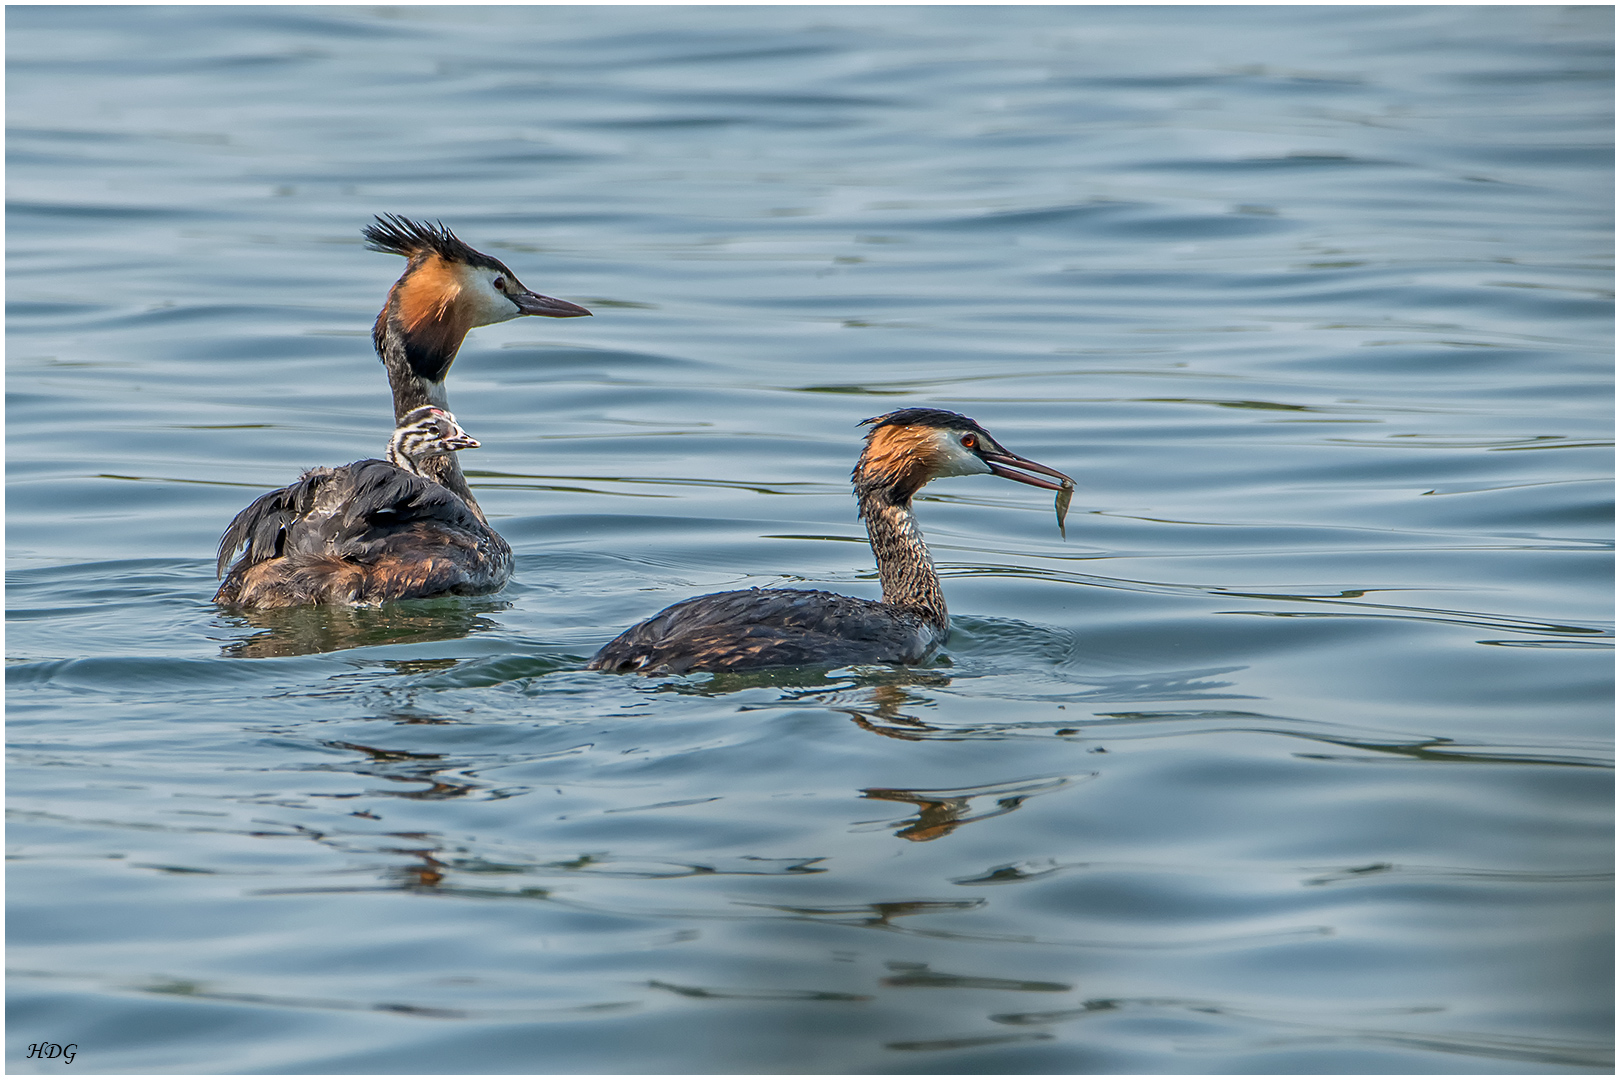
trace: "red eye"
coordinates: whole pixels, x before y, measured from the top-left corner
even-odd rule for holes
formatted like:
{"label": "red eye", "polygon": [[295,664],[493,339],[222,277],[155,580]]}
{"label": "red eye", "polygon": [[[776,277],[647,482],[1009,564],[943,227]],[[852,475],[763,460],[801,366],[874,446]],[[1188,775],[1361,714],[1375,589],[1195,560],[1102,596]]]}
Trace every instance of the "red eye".
{"label": "red eye", "polygon": [[492,283],[494,288],[499,291],[504,292],[506,287],[505,278],[499,276],[492,281]]}
{"label": "red eye", "polygon": [[966,434],[961,439],[961,444],[968,449],[972,449],[976,447],[978,441],[976,435],[972,434]]}

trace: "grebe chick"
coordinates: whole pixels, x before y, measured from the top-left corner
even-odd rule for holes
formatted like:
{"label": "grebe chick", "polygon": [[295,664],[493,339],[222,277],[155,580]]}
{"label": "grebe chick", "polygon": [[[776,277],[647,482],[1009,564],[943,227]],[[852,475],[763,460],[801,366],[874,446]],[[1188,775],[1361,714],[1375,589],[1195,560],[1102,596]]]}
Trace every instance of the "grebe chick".
{"label": "grebe chick", "polygon": [[[429,476],[432,463],[455,451],[479,446],[444,409],[425,405],[408,413],[389,441],[386,460],[367,459],[337,468],[318,467],[305,472],[296,483],[260,497],[231,521],[220,542],[216,571],[226,577],[213,600],[218,603],[242,607],[273,608],[312,604],[376,604],[384,601],[452,594],[478,594],[496,590],[510,577],[511,549],[458,495]],[[239,547],[245,550],[227,575],[224,568]]]}
{"label": "grebe chick", "polygon": [[[871,663],[918,664],[928,659],[949,636],[950,622],[940,583],[912,512],[912,496],[931,479],[985,473],[1064,493],[1073,483],[1062,473],[1007,451],[979,424],[957,412],[913,407],[861,422],[872,427],[852,475],[860,515],[865,521],[882,584],[882,600],[876,602],[828,592],[787,589],[752,589],[710,594],[678,603],[626,631],[602,648],[586,666],[597,670],[666,673],[738,671],[763,667]],[[1012,466],[1059,479],[1058,483],[1022,472]]]}
{"label": "grebe chick", "polygon": [[386,451],[387,463],[425,479],[431,479],[425,470],[428,459],[463,449],[478,449],[482,444],[462,429],[452,414],[435,406],[423,406],[409,413],[391,435]]}
{"label": "grebe chick", "polygon": [[[404,256],[409,261],[374,323],[373,340],[392,387],[396,424],[422,405],[449,409],[444,379],[470,329],[529,315],[562,318],[589,316],[592,312],[578,305],[532,292],[501,261],[471,248],[440,223],[432,225],[393,215],[380,215],[362,234],[372,250]],[[453,455],[443,455],[429,461],[430,477],[457,494],[482,521],[484,517]]]}

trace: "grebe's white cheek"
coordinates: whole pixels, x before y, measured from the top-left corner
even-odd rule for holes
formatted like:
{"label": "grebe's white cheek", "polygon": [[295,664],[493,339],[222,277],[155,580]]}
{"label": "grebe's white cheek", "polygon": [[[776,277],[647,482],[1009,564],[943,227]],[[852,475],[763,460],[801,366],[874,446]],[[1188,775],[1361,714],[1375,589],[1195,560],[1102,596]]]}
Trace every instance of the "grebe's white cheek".
{"label": "grebe's white cheek", "polygon": [[942,467],[935,474],[940,477],[988,474],[992,471],[987,463],[970,450],[961,444],[959,435],[948,432],[941,432],[937,438],[937,446]]}
{"label": "grebe's white cheek", "polygon": [[498,289],[480,273],[475,273],[464,287],[469,298],[475,318],[474,325],[489,325],[517,318],[522,312],[514,301]]}

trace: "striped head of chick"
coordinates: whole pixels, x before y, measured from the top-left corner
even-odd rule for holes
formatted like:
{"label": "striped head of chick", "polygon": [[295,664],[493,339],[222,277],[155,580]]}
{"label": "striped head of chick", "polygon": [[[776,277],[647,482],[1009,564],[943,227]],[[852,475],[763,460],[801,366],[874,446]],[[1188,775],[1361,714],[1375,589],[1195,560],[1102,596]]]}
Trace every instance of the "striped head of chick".
{"label": "striped head of chick", "polygon": [[414,410],[403,418],[394,432],[388,448],[388,461],[400,467],[421,474],[420,464],[426,459],[464,449],[478,448],[481,444],[462,429],[450,412],[433,406],[425,406]]}

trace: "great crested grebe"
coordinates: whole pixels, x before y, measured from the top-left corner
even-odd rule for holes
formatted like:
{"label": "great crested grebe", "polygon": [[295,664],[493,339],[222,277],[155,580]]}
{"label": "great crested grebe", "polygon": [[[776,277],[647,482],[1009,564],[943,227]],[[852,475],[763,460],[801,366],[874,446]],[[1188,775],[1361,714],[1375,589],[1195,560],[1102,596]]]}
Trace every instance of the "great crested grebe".
{"label": "great crested grebe", "polygon": [[[236,546],[246,543],[249,549],[216,593],[215,602],[247,607],[280,607],[318,603],[364,603],[450,593],[469,594],[498,591],[511,576],[510,548],[488,525],[450,446],[419,459],[413,468],[440,491],[410,498],[443,505],[442,528],[418,527],[411,542],[396,537],[403,512],[389,500],[408,493],[322,480],[320,504],[311,503],[307,511],[322,520],[339,519],[346,523],[342,541],[356,552],[374,552],[370,540],[383,541],[388,557],[364,555],[372,569],[357,579],[354,558],[315,558],[323,543],[289,504],[271,506],[277,496],[301,491],[313,498],[312,477],[374,466],[365,476],[400,476],[377,461],[356,463],[345,470],[314,470],[291,487],[258,500],[235,518],[222,540],[220,569]],[[526,315],[574,317],[591,315],[586,308],[529,291],[503,263],[468,246],[446,228],[386,214],[362,231],[370,249],[404,256],[408,260],[375,323],[372,337],[391,384],[396,423],[402,431],[428,408],[449,416],[444,380],[469,330]],[[292,524],[308,542],[286,546],[284,532]],[[455,524],[461,513],[470,514],[478,529],[466,530]],[[381,511],[374,537],[363,529]],[[342,497],[368,500],[349,507],[335,501]],[[440,550],[427,541],[440,536]]]}
{"label": "great crested grebe", "polygon": [[[479,447],[446,410],[425,405],[408,413],[389,441],[386,460],[367,459],[337,468],[318,467],[305,472],[296,483],[261,496],[232,520],[220,542],[216,571],[226,577],[214,599],[221,604],[262,608],[328,603],[367,604],[414,597],[487,592],[510,575],[511,549],[459,496],[429,476],[431,463],[457,450]],[[227,575],[224,568],[239,547],[245,550]]]}
{"label": "great crested grebe", "polygon": [[[413,410],[430,404],[448,410],[444,380],[469,330],[527,315],[567,318],[591,315],[584,307],[529,291],[503,263],[468,246],[440,223],[435,226],[393,215],[381,215],[362,232],[372,250],[404,256],[409,260],[374,325],[373,340],[392,387],[396,424]],[[459,495],[481,520],[485,519],[453,454],[431,460],[431,477]]]}
{"label": "great crested grebe", "polygon": [[[1060,526],[1073,483],[1065,474],[1007,451],[973,419],[944,410],[911,407],[861,422],[872,426],[852,475],[860,515],[865,521],[882,584],[882,600],[876,602],[823,591],[760,588],[711,594],[680,602],[628,630],[603,647],[586,666],[592,670],[669,673],[737,671],[762,667],[870,663],[918,664],[928,659],[949,635],[950,623],[940,583],[910,506],[916,491],[935,478],[988,473],[1057,492]],[[1015,470],[1013,466],[1059,479],[1059,483]]]}

